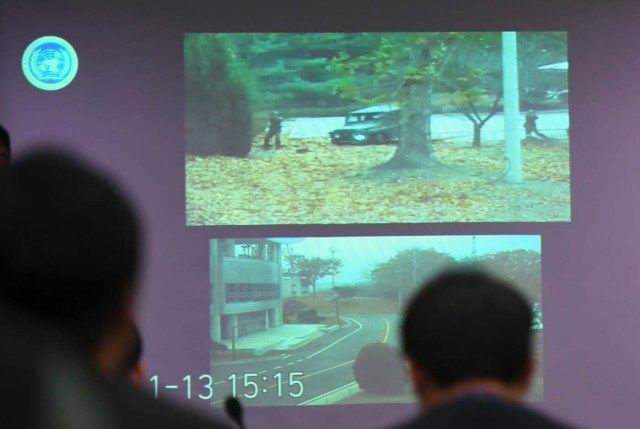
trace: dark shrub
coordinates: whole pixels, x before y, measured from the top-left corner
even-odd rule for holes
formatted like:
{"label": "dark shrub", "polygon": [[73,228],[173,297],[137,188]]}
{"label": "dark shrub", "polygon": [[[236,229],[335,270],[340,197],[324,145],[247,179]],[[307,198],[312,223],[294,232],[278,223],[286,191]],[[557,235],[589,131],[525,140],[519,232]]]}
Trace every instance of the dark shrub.
{"label": "dark shrub", "polygon": [[301,311],[306,308],[306,304],[300,301],[294,300],[288,300],[284,302],[283,307],[283,312],[285,316],[292,316],[296,315]]}
{"label": "dark shrub", "polygon": [[358,355],[353,367],[355,379],[361,389],[365,390],[373,394],[388,395],[399,394],[403,392],[406,382],[406,371],[404,362],[399,353],[395,348],[383,343],[373,343],[363,346]]}
{"label": "dark shrub", "polygon": [[297,318],[299,323],[314,324],[321,323],[323,319],[318,315],[316,310],[312,309],[305,309],[298,312],[298,316]]}
{"label": "dark shrub", "polygon": [[186,131],[187,153],[197,155],[221,155],[245,157],[251,149],[252,142],[251,75],[236,58],[224,35],[208,34],[190,34],[185,37],[184,51],[185,55]]}
{"label": "dark shrub", "polygon": [[214,341],[212,343],[212,351],[215,352],[221,352],[228,351],[228,347],[224,344]]}

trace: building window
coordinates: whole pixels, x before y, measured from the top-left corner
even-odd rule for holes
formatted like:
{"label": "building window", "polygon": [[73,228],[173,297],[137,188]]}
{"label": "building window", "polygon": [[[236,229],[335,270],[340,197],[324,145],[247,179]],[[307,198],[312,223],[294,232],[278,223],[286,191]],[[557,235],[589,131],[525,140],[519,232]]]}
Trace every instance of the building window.
{"label": "building window", "polygon": [[227,283],[225,286],[225,302],[228,303],[253,302],[275,300],[280,298],[280,284],[254,284],[232,283]]}

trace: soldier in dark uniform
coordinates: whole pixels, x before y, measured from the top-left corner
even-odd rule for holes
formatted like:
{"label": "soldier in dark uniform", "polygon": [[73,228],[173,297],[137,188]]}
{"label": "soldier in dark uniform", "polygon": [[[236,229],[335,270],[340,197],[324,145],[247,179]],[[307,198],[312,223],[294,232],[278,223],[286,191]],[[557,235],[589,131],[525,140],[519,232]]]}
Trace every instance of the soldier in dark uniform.
{"label": "soldier in dark uniform", "polygon": [[550,140],[547,136],[539,132],[536,122],[538,118],[537,113],[533,110],[529,110],[525,117],[525,122],[524,126],[526,134],[526,138],[529,139],[535,136],[539,137],[546,140]]}
{"label": "soldier in dark uniform", "polygon": [[270,142],[272,137],[275,137],[275,148],[280,150],[281,146],[281,141],[280,136],[282,125],[283,118],[278,115],[280,114],[276,111],[273,111],[270,116],[266,133],[264,140],[264,149],[270,149]]}

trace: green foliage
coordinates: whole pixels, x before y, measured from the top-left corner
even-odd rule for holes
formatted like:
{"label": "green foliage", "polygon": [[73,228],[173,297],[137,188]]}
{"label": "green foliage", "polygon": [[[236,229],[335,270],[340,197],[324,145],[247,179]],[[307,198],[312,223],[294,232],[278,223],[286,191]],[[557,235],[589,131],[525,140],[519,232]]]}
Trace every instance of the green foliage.
{"label": "green foliage", "polygon": [[239,63],[223,35],[207,34],[187,34],[184,43],[185,67],[186,117],[187,154],[210,155],[246,156],[250,150],[252,142],[251,123],[251,77],[247,70]]}
{"label": "green foliage", "polygon": [[[443,71],[441,80],[438,84],[438,89],[453,92],[459,95],[457,107],[468,110],[473,103],[478,110],[488,110],[492,99],[500,95],[502,84],[502,63],[501,32],[477,32],[475,33],[457,33],[456,41],[449,50],[449,58]],[[567,89],[567,73],[542,71],[537,67],[567,60],[566,32],[518,32],[518,64],[523,104],[532,99],[530,94],[536,94],[540,97],[544,97],[547,89]],[[474,94],[470,89],[477,89]]]}
{"label": "green foliage", "polygon": [[534,108],[546,98],[548,90],[563,90],[568,88],[568,74],[566,70],[560,71],[539,70],[538,67],[568,60],[567,47],[567,32],[518,32],[518,58],[520,74],[518,79],[521,92],[521,104],[524,109]]}
{"label": "green foliage", "polygon": [[449,49],[448,58],[443,70],[442,77],[438,83],[440,89],[464,95],[463,101],[471,103],[477,102],[480,95],[488,93],[494,95],[502,91],[502,59],[501,34],[495,33],[459,33],[456,39],[456,43]]}
{"label": "green foliage", "polygon": [[334,89],[342,76],[330,73],[330,63],[333,58],[341,55],[345,60],[351,55],[358,55],[371,49],[371,37],[358,33],[263,33],[259,34],[228,34],[228,39],[232,41],[239,58],[254,75],[259,95],[258,109],[292,111],[298,108],[337,106],[350,104],[354,100],[342,99]]}
{"label": "green foliage", "polygon": [[371,104],[382,102],[398,101],[397,93],[406,82],[422,80],[428,76],[431,70],[426,62],[414,61],[417,57],[416,53],[421,51],[425,36],[434,33],[363,33],[362,38],[368,38],[370,49],[356,56],[349,52],[342,52],[329,61],[328,70],[339,78],[334,84],[334,92],[344,98],[358,99],[364,104]]}
{"label": "green foliage", "polygon": [[519,249],[511,251],[501,252],[495,254],[482,256],[477,262],[481,267],[499,277],[503,278],[518,287],[528,298],[534,302],[542,302],[541,253],[528,250]]}
{"label": "green foliage", "polygon": [[324,277],[337,274],[342,266],[341,260],[337,259],[326,259],[317,257],[307,258],[302,255],[286,255],[286,259],[289,265],[289,273],[294,276],[300,278],[302,283],[312,287],[314,297],[316,290],[316,282]]}
{"label": "green foliage", "polygon": [[429,278],[446,267],[452,265],[455,261],[452,257],[446,254],[437,252],[431,249],[424,250],[415,248],[401,251],[387,261],[379,264],[372,270],[371,275],[374,287],[380,296],[394,297],[399,295],[405,299],[407,299],[413,290],[423,283]]}
{"label": "green foliage", "polygon": [[382,343],[371,343],[362,347],[357,357],[353,367],[354,377],[360,388],[373,394],[386,395],[393,395],[403,393],[406,382],[406,371],[404,363],[398,351],[389,345]]}
{"label": "green foliage", "polygon": [[450,58],[446,65],[445,78],[440,81],[440,87],[452,92],[451,104],[460,112],[464,114],[473,124],[473,147],[481,147],[481,131],[486,122],[500,110],[502,95],[502,56],[501,33],[457,33],[456,43],[450,51]]}

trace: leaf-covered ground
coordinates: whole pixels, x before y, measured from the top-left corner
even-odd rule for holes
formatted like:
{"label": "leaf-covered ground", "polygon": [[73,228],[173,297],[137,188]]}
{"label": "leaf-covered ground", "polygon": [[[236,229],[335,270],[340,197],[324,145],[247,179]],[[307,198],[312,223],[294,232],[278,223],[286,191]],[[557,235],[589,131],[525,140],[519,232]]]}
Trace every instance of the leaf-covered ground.
{"label": "leaf-covered ground", "polygon": [[281,150],[263,150],[260,145],[260,138],[256,138],[253,150],[248,158],[186,156],[186,187],[187,221],[189,225],[340,224],[367,223],[497,222],[541,222],[570,220],[570,194],[569,145],[565,142],[539,142],[522,144],[523,180],[522,184],[507,184],[500,179],[505,170],[502,145],[494,142],[477,149],[459,141],[439,141],[434,144],[434,154],[439,166],[419,170],[382,170],[373,168],[389,160],[395,151],[395,146],[338,146],[330,144],[327,138],[284,139]]}

